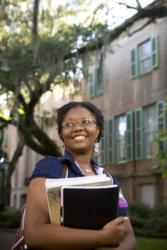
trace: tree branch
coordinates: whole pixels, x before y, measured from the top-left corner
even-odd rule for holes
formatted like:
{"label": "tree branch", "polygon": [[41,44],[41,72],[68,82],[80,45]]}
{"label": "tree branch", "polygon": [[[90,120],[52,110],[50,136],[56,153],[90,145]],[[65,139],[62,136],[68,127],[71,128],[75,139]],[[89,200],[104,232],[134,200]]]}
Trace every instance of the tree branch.
{"label": "tree branch", "polygon": [[33,119],[31,119],[29,126],[25,125],[24,123],[19,126],[20,131],[23,133],[25,140],[26,145],[28,146],[36,152],[37,152],[42,155],[52,155],[56,156],[61,155],[61,153],[58,146],[54,142],[54,141],[50,139],[44,131],[39,128]]}
{"label": "tree branch", "polygon": [[32,31],[32,37],[33,53],[33,64],[36,65],[37,56],[39,47],[39,42],[38,27],[38,23],[39,7],[39,0],[34,0],[33,13],[33,20],[32,24],[33,22]]}
{"label": "tree branch", "polygon": [[[153,3],[146,7],[147,8],[142,8],[140,11],[130,18],[128,19],[123,23],[119,26],[115,28],[108,34],[108,32],[106,33],[107,37],[109,34],[109,39],[108,41],[110,42],[118,37],[121,33],[126,31],[133,23],[141,19],[146,18],[147,18],[154,21],[157,18],[162,18],[166,16],[167,16],[167,6],[164,4],[162,7],[161,5],[155,6],[155,5],[154,1]],[[105,44],[105,38],[104,40],[105,35],[104,33],[103,37],[100,38],[95,40],[92,40],[92,42],[87,44],[87,45],[78,49],[77,52],[67,54],[64,57],[65,60],[78,55],[81,55],[89,51],[91,52],[92,51],[102,48]]]}
{"label": "tree branch", "polygon": [[136,0],[137,5],[137,9],[140,11],[142,8],[142,7],[139,0]]}
{"label": "tree branch", "polygon": [[22,153],[25,143],[23,135],[20,133],[19,134],[19,140],[15,151],[10,162],[10,174],[11,176],[14,170],[16,165],[19,158],[22,154]]}

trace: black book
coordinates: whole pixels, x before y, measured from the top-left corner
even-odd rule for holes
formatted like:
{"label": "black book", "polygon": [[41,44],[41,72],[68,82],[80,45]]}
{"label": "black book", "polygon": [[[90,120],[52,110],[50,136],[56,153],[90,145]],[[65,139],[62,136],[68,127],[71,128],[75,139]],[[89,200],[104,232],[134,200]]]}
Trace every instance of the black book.
{"label": "black book", "polygon": [[108,222],[112,220],[118,216],[118,210],[119,188],[117,185],[106,185],[104,186],[65,186],[61,188],[61,205],[62,209],[61,218],[62,225],[69,227],[75,228],[86,229],[100,229]]}

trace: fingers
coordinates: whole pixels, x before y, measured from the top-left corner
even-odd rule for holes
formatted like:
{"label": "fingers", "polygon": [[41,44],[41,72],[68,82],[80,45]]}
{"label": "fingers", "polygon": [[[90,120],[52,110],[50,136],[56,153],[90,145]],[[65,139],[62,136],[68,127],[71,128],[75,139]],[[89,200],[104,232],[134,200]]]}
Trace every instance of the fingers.
{"label": "fingers", "polygon": [[116,223],[118,224],[122,224],[128,220],[130,218],[126,217],[117,217],[115,220]]}
{"label": "fingers", "polygon": [[124,237],[126,233],[126,228],[125,223],[128,219],[128,217],[117,217],[117,218],[111,221],[104,226],[103,229],[105,231],[106,237],[105,239],[108,245],[115,245],[119,244],[119,243]]}
{"label": "fingers", "polygon": [[111,225],[115,225],[116,226],[117,225],[118,226],[125,223],[128,219],[128,217],[117,217],[117,218],[111,221],[104,226],[104,229],[107,225],[107,227]]}

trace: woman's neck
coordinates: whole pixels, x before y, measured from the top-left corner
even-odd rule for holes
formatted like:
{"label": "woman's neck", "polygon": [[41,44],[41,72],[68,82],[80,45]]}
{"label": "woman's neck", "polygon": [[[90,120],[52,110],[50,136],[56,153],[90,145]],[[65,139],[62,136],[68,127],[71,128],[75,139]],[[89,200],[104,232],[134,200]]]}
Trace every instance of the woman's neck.
{"label": "woman's neck", "polygon": [[91,170],[91,162],[92,154],[91,152],[85,153],[86,154],[80,153],[81,154],[73,152],[67,149],[72,155],[74,159],[78,164],[81,168],[90,168]]}
{"label": "woman's neck", "polygon": [[94,175],[96,174],[93,168],[92,169],[91,158],[92,154],[75,154],[71,152],[73,156],[76,163],[83,173],[85,175]]}
{"label": "woman's neck", "polygon": [[89,169],[90,168],[91,170],[91,156],[87,155],[74,155],[74,158],[77,163],[78,163],[81,168],[84,168]]}

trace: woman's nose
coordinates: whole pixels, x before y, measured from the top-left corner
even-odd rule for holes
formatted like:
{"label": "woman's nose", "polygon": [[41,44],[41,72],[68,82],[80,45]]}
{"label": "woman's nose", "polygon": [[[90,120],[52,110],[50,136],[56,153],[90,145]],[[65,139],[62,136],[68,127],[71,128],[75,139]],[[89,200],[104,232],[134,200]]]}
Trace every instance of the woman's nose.
{"label": "woman's nose", "polygon": [[76,122],[74,127],[73,130],[83,130],[83,126],[80,122]]}

